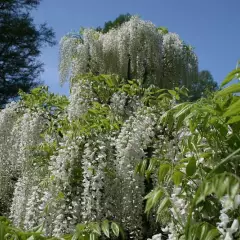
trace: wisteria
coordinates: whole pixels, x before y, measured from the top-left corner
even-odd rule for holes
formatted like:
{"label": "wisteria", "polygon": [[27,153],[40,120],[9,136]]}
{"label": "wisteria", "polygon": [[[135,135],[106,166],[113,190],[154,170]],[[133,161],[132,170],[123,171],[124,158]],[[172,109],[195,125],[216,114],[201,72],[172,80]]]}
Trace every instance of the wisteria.
{"label": "wisteria", "polygon": [[128,21],[104,34],[93,29],[83,29],[81,35],[71,34],[64,37],[61,42],[60,73],[62,82],[70,80],[70,98],[49,93],[45,87],[36,88],[28,94],[21,93],[18,103],[12,103],[0,112],[0,215],[7,216],[15,227],[38,234],[47,239],[53,236],[59,239],[91,239],[176,240],[193,239],[200,240],[211,239],[230,240],[240,238],[239,219],[240,204],[239,185],[239,126],[235,125],[240,119],[231,118],[231,106],[238,106],[238,97],[230,94],[237,90],[221,90],[211,97],[192,103],[182,101],[188,96],[185,86],[189,85],[197,70],[197,59],[191,47],[184,43],[177,34],[163,31],[152,24],[137,17],[133,17]]}
{"label": "wisteria", "polygon": [[14,103],[7,106],[6,109],[2,110],[0,116],[0,153],[1,151],[0,158],[0,189],[1,193],[0,198],[0,211],[3,214],[9,210],[9,203],[8,199],[11,198],[12,194],[12,190],[15,184],[13,179],[14,173],[13,174],[12,169],[14,166],[14,160],[12,163],[12,159],[9,155],[13,152],[9,151],[9,147],[13,145],[15,141],[14,137],[10,134],[13,129],[15,123],[18,118],[18,115],[16,111],[18,105]]}
{"label": "wisteria", "polygon": [[144,192],[144,185],[143,178],[138,176],[134,176],[134,170],[136,165],[145,157],[146,153],[144,152],[151,143],[154,133],[155,116],[150,114],[146,116],[143,116],[149,111],[148,109],[142,112],[138,113],[136,117],[130,117],[123,126],[118,138],[116,140],[116,146],[117,154],[116,159],[117,177],[120,184],[119,195],[121,207],[123,210],[121,214],[125,227],[130,230],[130,234],[137,239],[137,238],[141,238],[141,230],[140,226],[142,225],[141,220],[142,209],[143,207],[142,199]]}
{"label": "wisteria", "polygon": [[236,219],[231,218],[229,215],[230,212],[237,209],[239,207],[240,203],[240,195],[236,195],[234,199],[232,199],[228,196],[224,196],[221,201],[222,203],[222,208],[220,216],[219,215],[220,222],[218,222],[218,228],[222,235],[221,234],[221,239],[227,240],[229,239],[233,239],[233,234],[237,232],[239,229],[239,221],[236,217]]}
{"label": "wisteria", "polygon": [[117,74],[126,79],[141,79],[147,84],[154,84],[158,86],[171,88],[175,86],[189,85],[191,80],[196,77],[197,71],[197,58],[190,46],[186,45],[176,33],[170,33],[164,34],[160,31],[150,22],[142,20],[134,15],[128,22],[123,24],[120,28],[111,30],[107,33],[103,34],[93,30],[85,29],[79,37],[81,40],[77,39],[75,35],[71,34],[64,37],[61,42],[61,50],[60,73],[62,82],[68,79],[67,75],[71,72],[72,77],[77,75],[86,73],[90,71],[94,74]]}

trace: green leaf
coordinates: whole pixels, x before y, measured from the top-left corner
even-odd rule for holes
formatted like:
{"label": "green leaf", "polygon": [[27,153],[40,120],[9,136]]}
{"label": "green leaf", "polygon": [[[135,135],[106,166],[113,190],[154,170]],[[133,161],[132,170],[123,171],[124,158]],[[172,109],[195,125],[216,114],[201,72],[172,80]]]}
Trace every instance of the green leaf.
{"label": "green leaf", "polygon": [[95,222],[94,222],[90,224],[90,226],[93,232],[99,234],[97,235],[101,235],[101,229],[99,223]]}
{"label": "green leaf", "polygon": [[119,235],[119,226],[114,222],[111,223],[111,228],[115,236],[118,237]]}
{"label": "green leaf", "polygon": [[57,199],[60,200],[65,198],[63,197],[65,197],[63,192],[60,191],[58,194]]}
{"label": "green leaf", "polygon": [[161,164],[159,169],[158,178],[159,182],[162,182],[167,174],[171,168],[171,165],[169,164]]}
{"label": "green leaf", "polygon": [[90,233],[90,240],[96,240],[97,238],[97,237],[94,233]]}
{"label": "green leaf", "polygon": [[157,98],[158,100],[159,98],[159,100],[164,98],[171,99],[172,99],[172,96],[168,93],[164,93],[160,94]]}
{"label": "green leaf", "polygon": [[104,220],[102,223],[102,230],[105,235],[109,238],[110,237],[109,228],[109,221],[108,220]]}
{"label": "green leaf", "polygon": [[142,162],[142,163],[139,170],[141,175],[144,176],[147,166],[148,160],[146,159],[145,158]]}
{"label": "green leaf", "polygon": [[169,32],[168,29],[168,28],[162,26],[160,27],[156,28],[162,32],[162,34],[167,34]]}
{"label": "green leaf", "polygon": [[240,116],[234,116],[230,118],[227,123],[230,124],[232,124],[240,121]]}
{"label": "green leaf", "polygon": [[176,172],[175,170],[172,176],[173,181],[176,186],[180,185],[182,181],[184,174],[180,171],[177,170]]}
{"label": "green leaf", "polygon": [[77,224],[76,228],[77,232],[81,232],[85,230],[86,226],[85,224]]}
{"label": "green leaf", "polygon": [[6,233],[6,228],[5,224],[4,224],[0,222],[0,239],[4,239],[4,237]]}
{"label": "green leaf", "polygon": [[27,240],[35,240],[35,239],[33,235],[29,237],[28,236]]}
{"label": "green leaf", "polygon": [[151,198],[154,192],[154,190],[153,190],[147,194],[144,198],[145,200]]}
{"label": "green leaf", "polygon": [[209,231],[208,232],[208,233],[205,239],[206,240],[213,240],[217,238],[217,236],[218,238],[220,234],[218,230],[219,229],[213,229]]}
{"label": "green leaf", "polygon": [[213,170],[211,168],[204,166],[201,168],[207,173],[211,172]]}
{"label": "green leaf", "polygon": [[236,93],[240,92],[240,83],[235,83],[237,84],[232,84],[231,86],[227,87],[220,91],[216,93],[215,98],[226,95],[234,93]]}
{"label": "green leaf", "polygon": [[238,155],[236,154],[240,152],[240,148],[238,148],[238,149],[229,155],[218,164],[217,165],[208,175],[207,178],[213,177],[211,176],[215,173],[217,173],[215,172],[225,164],[228,162],[233,160],[233,156]]}
{"label": "green leaf", "polygon": [[148,194],[147,195],[144,199],[147,199],[145,210],[145,213],[149,213],[152,208],[157,205],[160,199],[163,195],[163,191],[160,189],[157,188],[153,190]]}
{"label": "green leaf", "polygon": [[232,80],[236,78],[236,74],[239,74],[240,72],[240,68],[239,68],[237,69],[236,69],[230,72],[227,76],[223,81],[221,84],[221,87],[227,84],[232,81]]}
{"label": "green leaf", "polygon": [[183,87],[179,90],[179,88],[174,88],[178,91],[180,91],[178,92],[185,96],[188,97],[188,94],[189,90],[187,88]]}
{"label": "green leaf", "polygon": [[232,198],[234,198],[239,191],[240,183],[240,179],[236,176],[232,174],[226,172],[224,173],[212,175],[214,176],[209,179],[206,179],[198,189],[196,194],[195,196],[195,200],[196,204],[201,203],[199,202],[204,201],[207,196],[211,194],[215,194],[219,199],[225,195],[227,194]]}
{"label": "green leaf", "polygon": [[146,172],[146,176],[148,179],[150,175],[155,167],[157,159],[153,158],[151,158],[149,162],[148,168],[147,168]]}
{"label": "green leaf", "polygon": [[158,214],[159,214],[168,207],[171,203],[168,197],[165,197],[161,202],[158,208],[157,213]]}
{"label": "green leaf", "polygon": [[43,224],[41,224],[29,230],[29,232],[33,232],[40,233],[43,231]]}
{"label": "green leaf", "polygon": [[187,176],[192,176],[196,171],[196,159],[194,158],[190,158],[189,162],[186,168],[186,172]]}
{"label": "green leaf", "polygon": [[160,189],[158,190],[156,190],[152,196],[152,198],[153,206],[157,205],[159,200],[163,195],[163,191]]}
{"label": "green leaf", "polygon": [[229,106],[228,110],[222,115],[225,117],[226,117],[238,114],[240,111],[240,98],[239,100]]}
{"label": "green leaf", "polygon": [[202,223],[198,223],[191,225],[188,237],[187,239],[190,240],[213,240],[213,239],[217,240],[220,234],[219,234],[218,230],[214,226],[210,224],[205,222],[200,222]]}
{"label": "green leaf", "polygon": [[176,91],[172,90],[168,90],[168,92],[178,100],[180,99],[179,95]]}
{"label": "green leaf", "polygon": [[189,113],[189,112],[193,105],[190,103],[186,103],[186,104],[180,111],[175,114],[175,118],[179,118],[179,117],[188,113]]}
{"label": "green leaf", "polygon": [[185,107],[185,106],[189,104],[190,103],[182,103],[178,104],[174,106],[169,110],[164,113],[161,117],[160,122],[164,124],[168,124],[168,121],[170,117],[171,119],[174,112],[179,110],[179,111]]}
{"label": "green leaf", "polygon": [[107,75],[105,77],[105,81],[110,88],[114,86],[113,79]]}
{"label": "green leaf", "polygon": [[146,203],[145,212],[145,213],[149,213],[153,206],[153,198],[148,198]]}

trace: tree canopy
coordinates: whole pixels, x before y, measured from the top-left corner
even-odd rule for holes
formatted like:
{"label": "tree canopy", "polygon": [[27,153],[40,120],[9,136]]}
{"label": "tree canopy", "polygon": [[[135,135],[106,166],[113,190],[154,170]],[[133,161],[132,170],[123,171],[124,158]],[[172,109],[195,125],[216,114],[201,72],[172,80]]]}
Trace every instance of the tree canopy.
{"label": "tree canopy", "polygon": [[191,101],[194,101],[201,98],[202,97],[206,96],[208,93],[213,92],[217,90],[218,86],[217,82],[215,82],[212,75],[209,71],[205,70],[203,70],[198,73],[198,77],[193,81],[191,86],[189,88],[189,96]]}
{"label": "tree canopy", "polygon": [[130,20],[132,16],[132,15],[128,13],[126,14],[120,14],[114,21],[110,21],[106,22],[105,23],[102,29],[102,27],[97,27],[96,30],[100,32],[106,33],[111,30],[111,29],[120,27],[122,24]]}
{"label": "tree canopy", "polygon": [[0,2],[0,30],[1,34],[0,43],[0,106],[4,105],[11,99],[17,97],[20,89],[26,92],[38,85],[39,81],[38,77],[43,69],[43,63],[39,62],[38,57],[41,52],[41,47],[45,44],[51,45],[55,44],[53,31],[44,23],[39,26],[35,25],[31,16],[30,15],[30,11],[35,8],[40,4],[40,0],[4,0]]}

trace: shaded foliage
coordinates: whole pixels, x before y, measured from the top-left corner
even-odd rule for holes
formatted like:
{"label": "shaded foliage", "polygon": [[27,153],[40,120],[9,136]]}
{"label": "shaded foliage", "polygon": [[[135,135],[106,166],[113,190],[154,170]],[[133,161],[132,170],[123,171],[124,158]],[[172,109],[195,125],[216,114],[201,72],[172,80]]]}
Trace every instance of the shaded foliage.
{"label": "shaded foliage", "polygon": [[18,92],[20,89],[26,92],[35,87],[40,83],[38,79],[39,75],[43,70],[43,64],[37,59],[40,55],[42,46],[46,44],[51,46],[55,44],[54,37],[54,32],[45,23],[38,26],[34,24],[33,19],[30,15],[30,11],[38,6],[40,2],[39,0],[5,0],[0,2],[0,30],[1,34],[0,43],[0,107],[7,103],[9,99],[13,99],[18,96]]}
{"label": "shaded foliage", "polygon": [[106,22],[105,23],[103,27],[97,27],[96,30],[103,33],[107,33],[110,30],[114,28],[118,28],[119,27],[124,23],[130,20],[131,18],[131,14],[127,13],[128,14],[120,14],[114,21],[110,21]]}
{"label": "shaded foliage", "polygon": [[216,91],[218,87],[217,82],[215,82],[211,73],[207,70],[203,70],[198,73],[198,77],[193,81],[191,86],[189,88],[189,97],[191,101],[195,101],[201,98],[202,97],[206,97],[208,93]]}

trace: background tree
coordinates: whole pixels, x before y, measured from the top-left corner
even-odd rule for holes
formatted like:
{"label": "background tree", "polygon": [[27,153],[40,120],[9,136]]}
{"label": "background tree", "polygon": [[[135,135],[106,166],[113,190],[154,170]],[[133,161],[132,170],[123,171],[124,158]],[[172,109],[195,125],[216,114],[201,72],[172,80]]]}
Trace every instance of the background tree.
{"label": "background tree", "polygon": [[51,45],[55,44],[54,33],[45,23],[37,26],[33,23],[33,19],[30,15],[30,11],[35,8],[40,4],[40,0],[1,0],[0,5],[0,30],[1,34],[0,43],[0,106],[4,106],[9,100],[17,97],[20,89],[27,92],[40,83],[38,77],[42,71],[43,64],[36,59],[41,53],[40,49],[45,44]]}
{"label": "background tree", "polygon": [[114,28],[116,28],[120,26],[124,23],[130,20],[132,16],[132,15],[128,13],[126,14],[120,14],[114,21],[110,21],[106,22],[105,23],[103,28],[99,27],[96,28],[96,30],[101,32],[106,33],[110,30]]}
{"label": "background tree", "polygon": [[191,101],[195,101],[201,98],[201,97],[205,97],[208,92],[212,92],[217,90],[218,86],[217,82],[215,82],[211,73],[207,70],[203,70],[198,73],[198,78],[195,79],[195,81],[193,81],[192,86],[188,89],[190,90],[189,93],[190,99]]}

